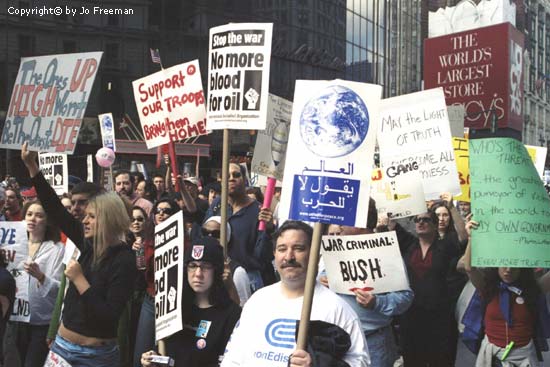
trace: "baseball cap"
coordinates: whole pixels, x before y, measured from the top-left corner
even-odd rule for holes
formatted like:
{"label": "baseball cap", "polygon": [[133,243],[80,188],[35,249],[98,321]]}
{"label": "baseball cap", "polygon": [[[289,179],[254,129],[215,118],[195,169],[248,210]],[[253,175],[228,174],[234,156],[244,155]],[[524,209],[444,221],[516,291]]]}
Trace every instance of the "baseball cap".
{"label": "baseball cap", "polygon": [[37,193],[34,187],[34,186],[22,191],[21,192],[21,196],[26,198],[31,197],[37,197]]}
{"label": "baseball cap", "polygon": [[188,182],[196,186],[200,185],[199,184],[199,182],[197,178],[195,177],[187,177],[183,179],[184,182]]}

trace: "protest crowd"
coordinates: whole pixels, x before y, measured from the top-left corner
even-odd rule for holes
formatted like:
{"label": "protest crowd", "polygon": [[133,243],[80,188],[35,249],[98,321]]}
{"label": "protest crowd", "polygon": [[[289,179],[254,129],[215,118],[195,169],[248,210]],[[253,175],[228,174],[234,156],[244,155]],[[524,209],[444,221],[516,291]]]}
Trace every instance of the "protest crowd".
{"label": "protest crowd", "polygon": [[[508,213],[522,217],[521,221],[496,223],[503,233],[523,233],[516,241],[523,246],[548,246],[549,223],[524,219],[535,215],[550,216],[549,200],[542,183],[517,174],[509,181],[510,191],[480,190],[480,180],[497,186],[502,180],[491,173],[493,163],[480,166],[482,154],[510,154],[498,164],[534,168],[522,144],[499,140],[470,144],[471,190],[461,191],[442,90],[430,90],[391,102],[381,100],[378,128],[379,162],[374,160],[375,129],[360,130],[371,121],[359,95],[381,92],[358,83],[301,81],[296,84],[296,96],[305,96],[321,88],[321,97],[285,107],[289,121],[292,108],[303,108],[303,113],[287,132],[272,126],[270,144],[268,155],[278,166],[286,152],[285,176],[271,174],[266,185],[250,185],[250,173],[259,169],[232,161],[220,166],[222,177],[179,175],[177,155],[165,153],[155,172],[147,174],[121,169],[111,172],[112,185],[84,180],[73,181],[66,192],[55,190],[43,169],[37,147],[26,141],[17,149],[29,176],[7,177],[0,184],[1,240],[0,254],[1,356],[4,367],[156,367],[263,366],[452,367],[457,359],[457,347],[461,342],[476,356],[475,367],[542,367],[550,331],[549,297],[550,278],[548,254],[538,250],[525,259],[515,253],[494,253],[505,237],[492,238],[487,217]],[[214,36],[216,48],[210,67],[217,71],[207,99],[201,91],[184,95],[195,109],[209,101],[209,119],[223,119],[221,111],[239,108],[241,102],[254,109],[269,98],[252,83],[241,101],[226,100],[215,92],[240,85],[241,69],[254,68],[268,80],[269,57],[252,50],[263,45],[264,28],[248,37],[231,33],[238,23],[228,30],[229,46]],[[190,81],[198,68],[198,62],[187,65],[176,79],[164,74],[154,89],[140,78],[137,88],[145,101],[162,95],[162,88],[188,88],[181,80]],[[535,209],[513,206],[514,197],[534,200],[543,204]],[[402,132],[406,124],[419,129],[420,124],[440,124],[423,132]],[[148,142],[168,136],[148,126]],[[407,111],[408,124],[396,117],[395,103]],[[393,138],[412,158],[399,156],[391,144]],[[181,127],[183,119],[166,120],[165,129]],[[253,51],[237,54],[230,51],[241,43]],[[193,131],[190,127],[167,139],[177,140]],[[302,121],[320,112],[314,127]],[[142,121],[155,111],[139,109]],[[222,74],[230,64],[233,76],[224,78]],[[324,127],[327,119],[345,119]],[[420,107],[424,120],[412,115]],[[203,118],[196,132],[205,132]],[[344,98],[345,107],[332,103]],[[486,197],[500,197],[486,205]]]}

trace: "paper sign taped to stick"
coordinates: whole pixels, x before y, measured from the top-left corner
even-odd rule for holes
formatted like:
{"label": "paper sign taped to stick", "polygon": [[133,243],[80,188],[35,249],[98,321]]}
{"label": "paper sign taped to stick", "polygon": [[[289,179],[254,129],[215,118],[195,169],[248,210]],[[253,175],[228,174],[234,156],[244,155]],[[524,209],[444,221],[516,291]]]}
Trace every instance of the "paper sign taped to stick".
{"label": "paper sign taped to stick", "polygon": [[426,203],[420,174],[418,170],[419,165],[414,162],[410,164],[385,167],[381,169],[374,169],[371,180],[371,197],[375,200],[378,214],[385,214],[391,218],[401,218],[408,217],[427,212]]}
{"label": "paper sign taped to stick", "polygon": [[292,103],[285,99],[269,94],[266,128],[258,131],[251,167],[252,174],[258,174],[263,176],[276,178],[278,180],[282,180],[284,172],[285,159],[289,135],[290,123],[292,111]]}
{"label": "paper sign taped to stick", "polygon": [[453,137],[453,145],[459,180],[461,190],[461,194],[454,197],[455,200],[470,202],[470,183],[469,160],[469,150],[468,139],[460,138]]}
{"label": "paper sign taped to stick", "polygon": [[154,148],[172,141],[178,141],[192,137],[207,134],[206,127],[206,117],[205,102],[198,60],[192,61],[171,67],[132,82],[135,100],[145,141],[148,149]]}
{"label": "paper sign taped to stick", "polygon": [[13,149],[19,150],[25,141],[29,142],[28,149],[33,151],[72,154],[75,148],[80,127],[85,114],[87,104],[103,52],[91,52],[22,58],[19,70],[13,90],[0,142],[0,148]]}
{"label": "paper sign taped to stick", "polygon": [[179,212],[155,227],[155,241],[154,260],[155,282],[155,319],[156,339],[157,341],[173,334],[181,330],[183,326],[181,310],[181,304],[183,284],[184,258],[183,244],[184,242],[184,226],[182,213]]}
{"label": "paper sign taped to stick", "polygon": [[207,122],[208,130],[229,129],[254,129],[261,130],[265,129],[268,98],[270,64],[273,23],[234,23],[216,27],[210,29],[209,48],[208,95]]}
{"label": "paper sign taped to stick", "polygon": [[472,262],[474,266],[487,267],[550,267],[550,199],[524,145],[513,138],[470,139],[469,146],[472,207],[473,218],[479,223],[479,228],[472,233]]}
{"label": "paper sign taped to stick", "polygon": [[68,167],[67,156],[66,154],[46,153],[39,153],[39,167],[46,180],[55,191],[58,196],[68,192]]}
{"label": "paper sign taped to stick", "polygon": [[425,196],[427,200],[439,199],[441,193],[448,192],[456,195],[461,193],[458,177],[444,95],[442,88],[438,88],[382,100],[378,136],[380,151],[380,161],[382,166],[390,166],[398,164],[417,162],[420,167]]}
{"label": "paper sign taped to stick", "polygon": [[113,118],[112,113],[108,113],[104,114],[97,115],[100,123],[100,127],[103,147],[109,148],[115,152],[116,152],[116,143],[114,129],[114,122]]}
{"label": "paper sign taped to stick", "polygon": [[323,236],[321,246],[330,289],[338,293],[347,294],[354,294],[354,289],[366,290],[376,294],[409,289],[409,285],[395,231],[382,233],[347,236]]}

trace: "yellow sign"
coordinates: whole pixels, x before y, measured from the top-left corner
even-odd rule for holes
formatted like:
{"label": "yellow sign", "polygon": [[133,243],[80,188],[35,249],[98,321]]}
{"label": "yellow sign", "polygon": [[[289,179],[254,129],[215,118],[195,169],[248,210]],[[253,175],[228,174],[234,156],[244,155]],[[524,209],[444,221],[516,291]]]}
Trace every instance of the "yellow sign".
{"label": "yellow sign", "polygon": [[461,189],[461,194],[454,197],[455,200],[470,202],[470,185],[469,162],[469,158],[468,139],[452,137],[453,145],[459,178],[460,185]]}

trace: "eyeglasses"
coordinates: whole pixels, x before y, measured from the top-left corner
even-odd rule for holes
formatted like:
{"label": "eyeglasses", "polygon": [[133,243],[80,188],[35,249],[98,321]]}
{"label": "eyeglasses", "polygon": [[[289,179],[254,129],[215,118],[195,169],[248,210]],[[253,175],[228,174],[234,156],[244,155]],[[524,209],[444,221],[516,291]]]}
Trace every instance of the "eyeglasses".
{"label": "eyeglasses", "polygon": [[173,212],[172,208],[163,208],[157,207],[156,210],[156,214],[166,214],[170,215],[174,213]]}
{"label": "eyeglasses", "polygon": [[199,263],[193,262],[191,262],[187,264],[187,270],[191,272],[195,272],[199,267],[201,270],[202,271],[210,271],[214,269],[214,265],[210,263],[206,262]]}
{"label": "eyeglasses", "polygon": [[233,172],[229,172],[229,176],[233,178],[241,178],[242,176],[241,172],[239,171],[235,171]]}
{"label": "eyeglasses", "polygon": [[415,219],[414,217],[414,222],[417,223],[432,223],[432,219],[428,217],[416,217]]}
{"label": "eyeglasses", "polygon": [[216,230],[210,231],[204,228],[201,228],[201,232],[203,236],[213,237],[214,238],[219,239],[221,231],[220,230]]}
{"label": "eyeglasses", "polygon": [[134,221],[140,222],[144,222],[145,218],[143,217],[133,217],[132,220],[132,222],[136,222]]}

